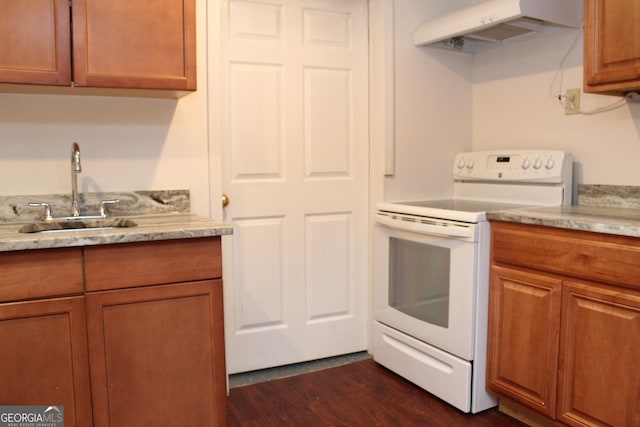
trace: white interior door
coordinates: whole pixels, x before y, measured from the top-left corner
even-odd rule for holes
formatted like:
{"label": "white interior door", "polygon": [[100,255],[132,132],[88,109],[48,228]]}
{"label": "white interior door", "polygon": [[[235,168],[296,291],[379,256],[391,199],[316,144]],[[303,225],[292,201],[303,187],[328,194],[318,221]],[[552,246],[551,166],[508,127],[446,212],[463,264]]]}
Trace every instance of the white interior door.
{"label": "white interior door", "polygon": [[233,224],[234,233],[224,244],[225,313],[228,369],[231,374],[363,350],[367,347],[368,171],[368,27],[367,0],[222,0],[220,14],[220,62],[219,91],[212,100],[220,115],[222,191],[229,196],[230,203],[224,212],[224,221]]}

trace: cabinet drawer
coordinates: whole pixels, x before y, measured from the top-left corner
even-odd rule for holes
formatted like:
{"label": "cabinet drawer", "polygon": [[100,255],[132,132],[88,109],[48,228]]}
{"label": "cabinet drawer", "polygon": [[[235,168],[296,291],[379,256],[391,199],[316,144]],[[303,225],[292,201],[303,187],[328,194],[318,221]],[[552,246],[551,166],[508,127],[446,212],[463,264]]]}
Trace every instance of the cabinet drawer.
{"label": "cabinet drawer", "polygon": [[222,277],[221,249],[220,236],[204,238],[144,242],[85,247],[85,278],[87,291],[96,291],[202,280]]}
{"label": "cabinet drawer", "polygon": [[6,252],[0,254],[0,301],[4,302],[9,301],[34,299],[46,297],[83,293],[82,248],[66,248],[61,249]]}
{"label": "cabinet drawer", "polygon": [[493,262],[517,265],[569,276],[640,289],[640,239],[637,238],[541,226],[496,221],[492,223],[492,258]]}

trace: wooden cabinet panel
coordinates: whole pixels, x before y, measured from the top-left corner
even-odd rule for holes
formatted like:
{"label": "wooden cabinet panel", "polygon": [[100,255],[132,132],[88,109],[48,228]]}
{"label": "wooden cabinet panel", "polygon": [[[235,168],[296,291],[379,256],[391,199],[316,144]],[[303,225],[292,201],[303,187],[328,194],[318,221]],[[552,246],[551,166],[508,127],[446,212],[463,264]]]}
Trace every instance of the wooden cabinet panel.
{"label": "wooden cabinet panel", "polygon": [[[640,370],[636,368],[640,353],[640,270],[640,239],[636,238],[513,223],[493,222],[488,369],[491,388],[502,396],[544,414],[557,424],[577,426],[640,426]],[[535,334],[537,340],[529,339],[531,327],[542,327]],[[561,324],[559,339],[550,339]],[[547,388],[536,382],[535,377],[543,378]],[[544,288],[549,290],[549,297],[545,298]],[[518,413],[532,420],[524,411]],[[551,372],[558,369],[557,377]]]}
{"label": "wooden cabinet panel", "polygon": [[637,363],[640,358],[640,292],[627,292],[623,294],[616,290],[590,284],[567,281],[563,287],[561,352],[564,356],[561,361],[558,406],[559,418],[570,425],[617,426],[631,427],[640,425],[640,370]]}
{"label": "wooden cabinet panel", "polygon": [[87,295],[87,306],[91,379],[95,426],[128,426],[139,425],[186,426],[190,425],[213,426],[226,426],[226,372],[225,368],[222,300],[222,283],[219,279],[200,282],[93,293]]}
{"label": "wooden cabinet panel", "polygon": [[92,291],[154,285],[217,278],[222,277],[221,240],[219,236],[206,238],[175,240],[92,246],[85,248],[85,271],[86,291]]}
{"label": "wooden cabinet panel", "polygon": [[489,321],[488,376],[489,389],[527,405],[551,417],[555,417],[555,404],[557,377],[559,334],[560,326],[561,280],[544,275],[507,268],[493,266],[491,272],[491,295]]}
{"label": "wooden cabinet panel", "polygon": [[77,86],[190,90],[196,90],[195,13],[195,0],[73,0],[73,13],[74,81]]}
{"label": "wooden cabinet panel", "polygon": [[89,373],[85,321],[84,297],[65,298],[15,303],[0,304],[0,341],[2,348],[0,355],[0,405],[63,405],[65,412],[65,426],[92,426]]}
{"label": "wooden cabinet panel", "polygon": [[30,0],[28,1],[0,1],[0,82],[11,83],[26,83],[60,85],[69,85],[71,81],[70,28],[69,0]]}
{"label": "wooden cabinet panel", "polygon": [[628,91],[640,89],[640,3],[636,0],[585,0],[584,92],[599,92],[615,94],[623,94]]}
{"label": "wooden cabinet panel", "polygon": [[58,296],[83,293],[84,288],[83,281],[82,248],[69,248],[64,249],[21,251],[0,253],[0,302],[23,300],[54,296]]}

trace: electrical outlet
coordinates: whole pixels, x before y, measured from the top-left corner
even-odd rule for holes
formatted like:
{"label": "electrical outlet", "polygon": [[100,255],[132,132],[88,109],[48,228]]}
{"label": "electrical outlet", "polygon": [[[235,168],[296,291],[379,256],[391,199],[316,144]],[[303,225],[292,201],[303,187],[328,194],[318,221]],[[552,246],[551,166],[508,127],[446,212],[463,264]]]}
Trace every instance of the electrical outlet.
{"label": "electrical outlet", "polygon": [[580,109],[580,102],[581,88],[575,88],[573,89],[567,89],[564,99],[565,111],[565,115],[569,115],[578,114]]}

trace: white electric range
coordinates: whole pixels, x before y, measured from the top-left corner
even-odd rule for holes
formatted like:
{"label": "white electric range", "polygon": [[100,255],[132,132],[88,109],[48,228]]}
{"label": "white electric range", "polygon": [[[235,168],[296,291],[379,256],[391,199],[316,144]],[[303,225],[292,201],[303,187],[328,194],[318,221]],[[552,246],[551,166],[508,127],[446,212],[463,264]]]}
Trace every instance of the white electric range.
{"label": "white electric range", "polygon": [[490,245],[490,225],[485,212],[527,206],[571,205],[572,177],[572,157],[561,151],[533,150],[499,150],[492,151],[460,153],[455,158],[452,170],[454,196],[450,199],[390,202],[379,203],[375,214],[374,239],[374,294],[373,354],[376,361],[465,412],[478,412],[496,405],[496,400],[485,389]]}

